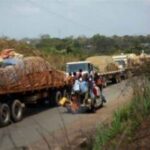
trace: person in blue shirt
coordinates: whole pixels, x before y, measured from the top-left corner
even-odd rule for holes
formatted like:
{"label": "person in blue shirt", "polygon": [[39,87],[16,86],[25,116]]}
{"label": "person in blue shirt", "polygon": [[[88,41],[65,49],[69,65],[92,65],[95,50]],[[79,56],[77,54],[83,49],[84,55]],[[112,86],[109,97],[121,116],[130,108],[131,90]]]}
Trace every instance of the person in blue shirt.
{"label": "person in blue shirt", "polygon": [[80,88],[81,98],[80,102],[81,104],[85,102],[89,97],[89,89],[88,76],[89,75],[85,74],[82,76],[82,81],[80,81]]}
{"label": "person in blue shirt", "polygon": [[78,76],[75,80],[73,87],[73,91],[77,93],[81,92],[80,91],[80,82],[78,78]]}

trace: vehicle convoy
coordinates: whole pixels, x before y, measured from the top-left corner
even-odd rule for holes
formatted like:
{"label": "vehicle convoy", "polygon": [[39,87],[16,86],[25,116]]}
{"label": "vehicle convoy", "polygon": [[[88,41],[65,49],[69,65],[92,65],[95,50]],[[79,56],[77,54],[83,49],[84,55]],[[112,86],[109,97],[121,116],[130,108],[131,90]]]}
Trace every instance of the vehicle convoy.
{"label": "vehicle convoy", "polygon": [[[100,67],[97,67],[97,65],[93,65],[95,64],[89,61],[79,61],[77,62],[68,62],[66,65],[66,72],[69,73],[77,72],[81,69],[83,74],[86,73],[90,74],[91,75],[95,73],[93,72],[98,72],[100,76],[102,76],[105,82],[104,81],[104,85],[105,87],[107,83],[111,81],[111,82],[116,83],[120,81],[122,79],[120,78],[125,78],[127,69],[125,68],[123,68],[119,69],[117,65],[111,64],[107,66],[109,70],[110,71],[106,71],[100,72],[99,70],[101,69],[95,69]],[[110,68],[113,67],[112,69]],[[115,70],[112,70],[113,69]]]}
{"label": "vehicle convoy", "polygon": [[119,55],[109,56],[96,56],[87,58],[86,60],[90,62],[99,69],[99,74],[105,79],[106,83],[111,81],[111,82],[115,83],[119,82],[122,78],[127,78],[131,76],[131,75],[135,75],[135,72],[136,68],[142,67],[142,64],[146,63],[144,62],[150,60],[150,55],[146,54],[143,50],[142,53],[139,55],[133,54],[135,53],[123,54],[123,53]]}
{"label": "vehicle convoy", "polygon": [[[45,101],[49,104],[54,105],[58,104],[61,97],[66,96],[67,92],[70,91],[70,84],[66,80],[66,74],[53,68],[47,61],[40,57],[25,57],[21,54],[15,53],[13,49],[8,49],[0,52],[0,126],[4,126],[8,124],[12,121],[16,122],[20,121],[23,117],[24,112],[24,108],[31,103],[40,103],[40,102],[44,103]],[[119,68],[112,64],[107,65],[107,71],[102,71],[100,70],[99,74],[105,79],[106,83],[110,81],[115,82],[119,82],[121,78],[126,76],[128,70],[126,66],[122,62],[123,66]],[[68,62],[66,65],[66,71],[69,75],[69,73],[78,72],[80,68],[83,74],[87,73],[91,75],[95,72],[94,62],[90,61]],[[101,105],[102,99],[96,99],[100,104]],[[117,61],[120,62],[120,60],[118,61],[119,58],[117,58]]]}
{"label": "vehicle convoy", "polygon": [[137,75],[137,70],[142,69],[144,64],[148,64],[146,63],[150,61],[150,55],[146,54],[143,50],[142,53],[139,55],[137,55],[133,53],[125,54],[117,55],[112,57],[115,63],[117,63],[119,68],[121,69],[125,69],[127,73],[127,75]]}
{"label": "vehicle convoy", "polygon": [[[40,57],[25,57],[21,59],[11,58],[4,59],[5,63],[4,62],[3,66],[1,62],[0,73],[0,125],[3,126],[7,125],[11,121],[17,122],[21,120],[23,117],[24,108],[27,104],[34,103],[44,102],[45,100],[49,102],[49,104],[56,104],[58,99],[66,92],[65,74],[63,72],[53,69],[47,61]],[[12,65],[13,61],[15,63]],[[6,62],[7,59],[7,64]]]}

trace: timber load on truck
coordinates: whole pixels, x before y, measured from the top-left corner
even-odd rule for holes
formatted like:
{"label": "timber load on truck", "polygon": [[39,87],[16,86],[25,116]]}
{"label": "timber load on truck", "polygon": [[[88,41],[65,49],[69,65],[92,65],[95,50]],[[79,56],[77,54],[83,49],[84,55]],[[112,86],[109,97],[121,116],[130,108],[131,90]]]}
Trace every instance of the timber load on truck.
{"label": "timber load on truck", "polygon": [[58,100],[64,95],[67,93],[67,85],[65,81],[65,73],[57,70],[52,67],[51,66],[47,61],[40,57],[23,57],[22,55],[18,54],[15,53],[14,50],[9,49],[0,53],[0,126],[4,126],[8,124],[13,121],[16,122],[20,121],[23,117],[24,109],[27,104],[33,104],[38,103],[43,104],[41,103],[52,105],[57,105]]}
{"label": "timber load on truck", "polygon": [[101,75],[104,79],[105,81],[105,85],[106,87],[107,83],[111,82],[115,83],[120,82],[122,78],[126,78],[127,68],[123,67],[120,67],[114,60],[112,56],[93,56],[95,57],[91,57],[87,58],[87,61],[90,61],[93,65],[97,67],[99,71],[99,75]]}
{"label": "timber load on truck", "polygon": [[20,62],[18,64],[14,65],[10,65],[3,68],[0,68],[0,94],[6,94],[24,92],[38,90],[40,90],[44,88],[57,87],[55,88],[63,87],[65,83],[64,84],[64,79],[65,77],[63,72],[53,69],[48,62],[47,62],[43,59],[39,57],[27,57],[20,60]]}

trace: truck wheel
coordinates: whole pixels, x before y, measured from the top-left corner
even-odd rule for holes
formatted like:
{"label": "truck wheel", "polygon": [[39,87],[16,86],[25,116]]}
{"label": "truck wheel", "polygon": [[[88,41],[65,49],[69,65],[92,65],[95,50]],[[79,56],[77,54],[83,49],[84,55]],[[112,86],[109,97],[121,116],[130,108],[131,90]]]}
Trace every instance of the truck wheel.
{"label": "truck wheel", "polygon": [[8,105],[9,104],[4,103],[2,104],[0,104],[0,126],[5,126],[9,124],[10,122],[10,109]]}
{"label": "truck wheel", "polygon": [[62,95],[60,91],[58,91],[56,92],[55,101],[58,106],[59,104],[59,102],[62,97]]}
{"label": "truck wheel", "polygon": [[117,83],[117,79],[115,78],[113,78],[112,81],[113,84],[116,84]]}
{"label": "truck wheel", "polygon": [[63,95],[63,97],[65,97],[69,99],[70,95],[71,94],[66,91],[68,90],[64,90]]}
{"label": "truck wheel", "polygon": [[12,104],[11,105],[11,117],[14,122],[18,122],[18,121],[22,120],[23,116],[23,108],[22,103],[18,100],[14,100]]}
{"label": "truck wheel", "polygon": [[116,79],[116,83],[119,83],[119,79],[117,77]]}

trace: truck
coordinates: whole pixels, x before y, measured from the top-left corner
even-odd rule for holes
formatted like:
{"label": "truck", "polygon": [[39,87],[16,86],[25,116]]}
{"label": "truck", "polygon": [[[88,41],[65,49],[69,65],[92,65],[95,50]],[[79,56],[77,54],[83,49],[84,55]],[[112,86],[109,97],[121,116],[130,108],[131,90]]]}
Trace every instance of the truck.
{"label": "truck", "polygon": [[81,69],[83,74],[86,73],[90,74],[91,73],[94,71],[94,67],[92,63],[89,61],[79,61],[75,62],[70,62],[66,63],[66,71],[68,75],[68,73],[72,73],[77,72],[75,73],[79,72],[80,68]]}
{"label": "truck", "polygon": [[57,70],[51,67],[51,66],[47,61],[40,57],[25,57],[21,60],[15,65],[8,65],[4,67],[0,67],[0,126],[4,126],[8,125],[11,121],[16,122],[17,122],[23,119],[25,107],[29,104],[42,103],[47,100],[49,104],[54,105],[55,105],[62,95],[65,95],[67,88],[67,86],[65,82],[65,76],[66,76],[64,72]]}
{"label": "truck", "polygon": [[88,61],[78,61],[76,62],[70,62],[66,63],[66,72],[69,73],[77,72],[81,69],[83,74],[86,73],[91,74],[89,75],[94,75],[94,72],[98,72],[99,75],[103,77],[104,81],[104,86],[106,86],[108,82],[111,82],[116,83],[121,81],[121,79],[126,77],[127,70],[125,68],[117,69],[119,70],[110,71],[100,72],[98,71],[96,66],[94,66],[94,64],[92,62]]}
{"label": "truck", "polygon": [[127,68],[128,64],[128,56],[122,53],[123,54],[119,55],[112,56],[114,62],[117,63],[118,66],[120,70],[122,70],[126,68]]}
{"label": "truck", "polygon": [[[72,74],[74,74],[74,72],[78,74],[78,72],[79,74],[81,69],[82,71],[82,75],[85,76],[83,75],[93,76],[97,69],[90,61],[78,61],[76,62],[70,62],[66,63],[66,73],[67,75]],[[98,92],[99,94],[98,96],[93,93],[93,96],[89,96],[84,102],[83,104],[81,101],[79,109],[80,110],[82,114],[83,113],[82,111],[84,110],[92,112],[96,110],[95,109],[99,108],[103,106],[104,98],[105,97],[101,94],[100,89],[93,85],[93,89],[95,89],[97,94]],[[80,94],[77,92],[74,93],[79,94],[77,97],[82,101],[81,94]],[[89,91],[89,95],[91,95],[90,93]]]}

